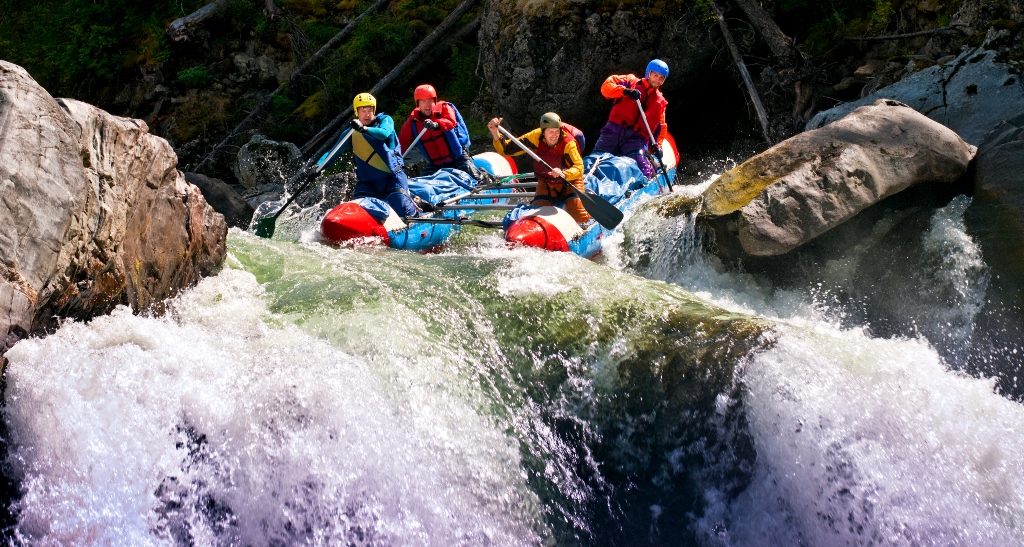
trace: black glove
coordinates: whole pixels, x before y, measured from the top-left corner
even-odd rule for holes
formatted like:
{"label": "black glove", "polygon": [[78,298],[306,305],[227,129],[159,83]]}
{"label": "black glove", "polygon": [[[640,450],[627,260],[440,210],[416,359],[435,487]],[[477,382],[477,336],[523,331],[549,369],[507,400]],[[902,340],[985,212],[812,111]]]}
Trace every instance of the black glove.
{"label": "black glove", "polygon": [[652,152],[653,154],[659,161],[663,159],[663,151],[661,147],[656,144],[652,144]]}
{"label": "black glove", "polygon": [[356,119],[352,119],[350,123],[351,128],[361,133],[365,132],[367,128],[360,120]]}
{"label": "black glove", "polygon": [[434,131],[440,129],[440,125],[436,121],[428,119],[423,122],[424,128]]}
{"label": "black glove", "polygon": [[635,89],[625,88],[623,91],[623,96],[627,97],[631,99],[636,100],[640,99],[641,95],[640,91]]}

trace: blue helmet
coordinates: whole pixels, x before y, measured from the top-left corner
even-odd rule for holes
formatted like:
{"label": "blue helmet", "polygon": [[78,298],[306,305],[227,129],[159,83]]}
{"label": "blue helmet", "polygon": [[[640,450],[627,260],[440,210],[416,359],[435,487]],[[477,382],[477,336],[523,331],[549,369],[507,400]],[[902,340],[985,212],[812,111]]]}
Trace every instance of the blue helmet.
{"label": "blue helmet", "polygon": [[663,61],[659,59],[655,59],[650,61],[646,68],[645,77],[649,77],[650,73],[654,72],[655,73],[660,74],[667,78],[669,74],[669,68],[667,64]]}

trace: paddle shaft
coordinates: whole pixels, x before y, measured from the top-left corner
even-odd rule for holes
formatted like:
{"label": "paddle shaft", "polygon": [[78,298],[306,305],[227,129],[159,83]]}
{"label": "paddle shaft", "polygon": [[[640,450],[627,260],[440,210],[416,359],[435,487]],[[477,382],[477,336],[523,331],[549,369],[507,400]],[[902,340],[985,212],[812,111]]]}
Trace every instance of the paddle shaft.
{"label": "paddle shaft", "polygon": [[[589,214],[600,224],[610,230],[615,228],[623,219],[623,213],[602,197],[595,194],[591,195],[569,183],[564,177],[559,177],[571,190],[580,201],[584,209]],[[534,160],[552,172],[553,168],[503,127],[498,125],[497,130],[503,135],[514,143]]]}
{"label": "paddle shaft", "polygon": [[[254,232],[258,236],[268,238],[272,237],[275,230],[276,220],[297,197],[310,185],[315,181],[317,177],[326,167],[328,160],[323,163],[316,165],[311,174],[307,171],[308,167],[308,163],[288,182],[292,182],[304,176],[308,177],[306,181],[295,191],[275,213],[259,219],[256,219]],[[328,157],[336,153],[348,140],[351,136],[352,130],[345,136],[329,151]]]}
{"label": "paddle shaft", "polygon": [[407,149],[403,152],[402,157],[403,161],[406,156],[416,145],[421,139],[428,129],[425,126],[419,133],[414,140]]}
{"label": "paddle shaft", "polygon": [[[658,147],[657,142],[650,127],[641,102],[640,99],[636,99],[636,103],[639,110],[639,115],[643,122],[649,137],[653,146]],[[657,161],[665,178],[665,182],[670,192],[672,192],[672,185],[663,161],[658,157]]]}

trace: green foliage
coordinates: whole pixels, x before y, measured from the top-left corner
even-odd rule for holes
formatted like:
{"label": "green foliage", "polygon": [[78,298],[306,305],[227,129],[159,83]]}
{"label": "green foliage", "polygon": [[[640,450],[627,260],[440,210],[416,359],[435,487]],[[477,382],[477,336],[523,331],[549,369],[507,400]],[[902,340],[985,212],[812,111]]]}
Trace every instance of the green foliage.
{"label": "green foliage", "polygon": [[701,21],[705,23],[713,22],[717,21],[717,16],[711,6],[711,3],[707,0],[695,0],[695,4],[700,14]]}
{"label": "green foliage", "polygon": [[881,34],[886,28],[895,12],[895,9],[890,0],[875,0],[874,8],[870,14],[868,20],[868,30],[873,34]]}
{"label": "green foliage", "polygon": [[462,47],[454,45],[447,64],[453,75],[452,82],[447,88],[447,97],[458,105],[466,105],[474,99],[479,92],[482,80],[475,74],[479,52],[477,47],[466,45]]}
{"label": "green foliage", "polygon": [[276,119],[284,119],[291,115],[296,108],[296,104],[294,101],[283,95],[277,95],[273,97],[271,104],[271,109]]}
{"label": "green foliage", "polygon": [[213,75],[205,65],[197,65],[178,72],[177,81],[189,87],[202,88],[207,86],[213,78]]}
{"label": "green foliage", "polygon": [[169,60],[170,52],[162,31],[169,21],[202,5],[202,0],[192,0],[171,4],[155,4],[140,0],[2,0],[0,4],[0,34],[4,39],[0,44],[0,58],[23,65],[52,94],[83,98],[88,98],[100,89],[113,86],[123,74],[137,75],[137,66],[154,66]]}

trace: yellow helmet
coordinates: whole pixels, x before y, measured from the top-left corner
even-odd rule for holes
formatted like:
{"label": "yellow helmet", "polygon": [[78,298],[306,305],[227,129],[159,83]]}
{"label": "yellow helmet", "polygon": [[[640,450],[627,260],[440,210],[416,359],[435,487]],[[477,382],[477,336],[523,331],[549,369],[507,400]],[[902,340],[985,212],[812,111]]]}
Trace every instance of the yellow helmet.
{"label": "yellow helmet", "polygon": [[542,128],[562,128],[562,123],[558,114],[553,112],[549,112],[542,115],[540,119],[539,126]]}
{"label": "yellow helmet", "polygon": [[375,113],[377,101],[374,96],[369,93],[358,93],[353,100],[353,109],[357,111],[359,107],[366,106],[372,106]]}

